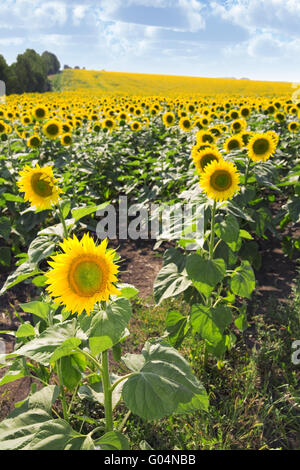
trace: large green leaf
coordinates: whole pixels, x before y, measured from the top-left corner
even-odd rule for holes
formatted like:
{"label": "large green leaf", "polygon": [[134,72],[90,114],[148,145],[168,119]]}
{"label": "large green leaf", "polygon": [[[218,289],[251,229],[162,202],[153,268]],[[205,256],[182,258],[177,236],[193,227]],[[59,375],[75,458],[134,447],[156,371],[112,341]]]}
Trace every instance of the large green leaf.
{"label": "large green leaf", "polygon": [[19,327],[16,333],[16,337],[20,338],[25,337],[35,336],[36,334],[34,327],[29,323],[27,322],[23,322]]}
{"label": "large green leaf", "polygon": [[19,348],[15,350],[15,353],[19,355],[28,357],[44,365],[49,365],[52,359],[52,355],[56,349],[63,344],[66,339],[76,337],[76,322],[72,320],[61,324],[57,324],[48,328],[39,336],[23,345]]}
{"label": "large green leaf", "polygon": [[30,409],[15,417],[8,418],[0,423],[0,450],[18,450],[22,449],[31,443],[34,437],[40,428],[42,424],[50,420],[51,416],[47,412],[42,409],[37,408],[35,409]]}
{"label": "large green leaf", "polygon": [[176,296],[180,294],[186,290],[193,282],[187,278],[186,270],[180,271],[175,263],[169,263],[161,269],[154,283],[154,298],[156,303],[159,304],[164,300],[168,298]]}
{"label": "large green leaf", "polygon": [[32,241],[29,247],[28,252],[29,261],[33,263],[37,264],[42,260],[46,258],[52,254],[56,247],[56,243],[53,241],[53,237],[51,238],[50,238],[46,236],[39,236]]}
{"label": "large green leaf", "polygon": [[120,341],[129,322],[132,312],[131,305],[128,299],[120,297],[113,301],[112,301],[107,305],[106,310],[99,309],[91,318],[90,323],[85,331],[88,337],[91,350],[93,354],[97,354],[111,347]]}
{"label": "large green leaf", "polygon": [[221,238],[224,242],[228,243],[237,242],[239,235],[240,228],[236,217],[230,214],[229,213],[222,221],[217,223],[215,227],[215,232],[219,238]]}
{"label": "large green leaf", "polygon": [[250,298],[252,292],[255,288],[255,276],[252,268],[247,261],[242,261],[242,264],[236,269],[232,275],[230,283],[230,287],[233,293],[238,296],[243,297]]}
{"label": "large green leaf", "polygon": [[80,208],[76,208],[72,209],[72,216],[76,222],[82,218],[93,213],[101,210],[105,208],[109,203],[110,202],[106,202],[102,204],[97,206],[84,207]]}
{"label": "large green leaf", "polygon": [[58,386],[50,385],[40,390],[27,398],[20,407],[16,408],[5,420],[0,423],[0,450],[15,450],[24,449],[28,446],[30,446],[34,438],[37,433],[45,423],[52,419],[51,412],[52,405],[57,398],[59,391]]}
{"label": "large green leaf", "polygon": [[170,415],[178,408],[179,404],[190,403],[195,396],[203,392],[203,388],[199,381],[195,378],[189,365],[181,355],[173,348],[166,343],[151,343],[147,342],[142,352],[145,359],[145,363],[141,369],[130,377],[124,385],[122,394],[126,405],[131,411],[144,419],[152,420],[161,418]]}
{"label": "large green leaf", "polygon": [[216,344],[221,341],[223,336],[222,331],[215,321],[213,314],[213,309],[203,305],[199,304],[200,305],[194,304],[191,309],[190,320],[194,331],[200,334],[202,338],[206,340],[212,344]]}
{"label": "large green leaf", "polygon": [[223,259],[211,259],[213,260],[206,259],[201,256],[197,254],[192,254],[187,258],[186,269],[189,277],[193,282],[197,289],[201,292],[207,297],[209,296],[218,283],[222,281],[225,275],[226,271],[226,267],[225,263]]}
{"label": "large green leaf", "polygon": [[40,301],[31,301],[31,302],[20,304],[20,306],[24,312],[31,313],[46,321],[48,320],[48,316],[50,312],[50,306],[48,303]]}
{"label": "large green leaf", "polygon": [[5,374],[0,380],[0,386],[1,386],[19,379],[29,375],[29,374],[26,368],[22,359],[18,358],[18,359],[12,362],[10,366],[8,371]]}
{"label": "large green leaf", "polygon": [[127,439],[124,435],[119,432],[115,431],[112,431],[105,434],[95,442],[95,445],[100,447],[100,450],[130,450],[129,443]]}
{"label": "large green leaf", "polygon": [[187,317],[180,314],[180,312],[171,310],[173,311],[168,312],[165,325],[168,333],[168,338],[172,346],[177,349],[181,344],[183,340],[185,335],[185,331],[187,324]]}
{"label": "large green leaf", "polygon": [[[103,404],[104,406],[104,395],[102,383],[100,380],[89,385],[83,385],[79,387],[78,391],[78,395],[81,399],[85,399]],[[122,393],[122,389],[125,381],[121,381],[114,389],[112,395],[112,408],[114,409],[120,401]],[[110,374],[110,382],[112,385],[121,378],[115,374]]]}
{"label": "large green leaf", "polygon": [[1,295],[7,291],[10,288],[23,281],[40,273],[38,266],[34,263],[27,261],[22,264],[11,274],[8,277],[1,289],[0,294]]}
{"label": "large green leaf", "polygon": [[41,425],[40,425],[36,433],[32,437],[31,441],[22,449],[25,450],[65,450],[68,446],[68,450],[72,450],[72,442],[76,443],[75,450],[80,450],[86,438],[75,431],[74,431],[68,423],[62,419],[50,419]]}

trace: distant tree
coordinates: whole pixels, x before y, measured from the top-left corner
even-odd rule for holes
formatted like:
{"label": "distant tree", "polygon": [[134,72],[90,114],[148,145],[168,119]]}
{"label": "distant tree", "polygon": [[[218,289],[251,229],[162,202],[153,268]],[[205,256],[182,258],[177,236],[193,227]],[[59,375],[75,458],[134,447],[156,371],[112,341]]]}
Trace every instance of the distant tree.
{"label": "distant tree", "polygon": [[23,92],[23,88],[22,85],[19,80],[16,69],[16,64],[14,63],[9,67],[8,80],[7,78],[6,91],[7,95],[12,94],[19,94]]}
{"label": "distant tree", "polygon": [[80,69],[80,67],[79,66],[75,66],[74,69]]}
{"label": "distant tree", "polygon": [[64,70],[69,69],[70,69],[72,68],[68,65],[64,65]]}
{"label": "distant tree", "polygon": [[4,81],[6,86],[6,94],[20,94],[26,92],[46,92],[51,90],[51,85],[48,79],[48,74],[57,73],[60,68],[59,62],[55,55],[47,51],[44,52],[42,57],[32,49],[27,49],[24,53],[17,56],[16,62],[9,66],[6,62],[5,58],[0,54],[0,80]]}
{"label": "distant tree", "polygon": [[1,55],[0,56],[0,80],[5,81],[3,82],[7,83],[9,71],[9,67],[7,63],[6,62],[5,58]]}
{"label": "distant tree", "polygon": [[17,56],[17,61],[14,65],[14,69],[19,85],[19,89],[18,93],[27,92],[44,92],[50,90],[50,82],[48,81],[46,67],[40,55],[36,53],[33,49],[27,49],[24,53]]}
{"label": "distant tree", "polygon": [[47,75],[53,75],[59,73],[60,69],[60,63],[55,54],[51,53],[52,52],[45,51],[41,56],[43,62],[45,66]]}

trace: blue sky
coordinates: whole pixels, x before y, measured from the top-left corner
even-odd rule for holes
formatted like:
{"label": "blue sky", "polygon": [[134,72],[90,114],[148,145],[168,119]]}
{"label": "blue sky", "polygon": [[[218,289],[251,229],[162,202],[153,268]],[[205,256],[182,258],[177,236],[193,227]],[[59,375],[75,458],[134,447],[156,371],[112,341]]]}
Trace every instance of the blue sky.
{"label": "blue sky", "polygon": [[27,48],[32,48],[40,53],[47,49],[56,54],[62,65],[78,66],[96,70],[102,70],[214,77],[230,77],[266,80],[300,82],[300,0],[111,0],[0,0],[0,52],[10,64]]}

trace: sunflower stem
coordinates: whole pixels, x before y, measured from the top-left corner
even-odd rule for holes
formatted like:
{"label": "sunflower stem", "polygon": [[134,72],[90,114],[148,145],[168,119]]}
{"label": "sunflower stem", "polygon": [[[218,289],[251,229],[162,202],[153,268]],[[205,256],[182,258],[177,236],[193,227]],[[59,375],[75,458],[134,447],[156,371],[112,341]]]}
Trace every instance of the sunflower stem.
{"label": "sunflower stem", "polygon": [[66,401],[64,388],[62,376],[61,364],[61,360],[60,358],[57,362],[57,369],[59,382],[61,397],[62,406],[63,414],[64,419],[68,422],[69,417],[68,416],[68,409]]}
{"label": "sunflower stem", "polygon": [[248,177],[250,165],[250,160],[251,159],[247,158],[246,170],[245,173],[244,181],[244,185],[246,188]]}
{"label": "sunflower stem", "polygon": [[209,259],[212,260],[213,258],[214,251],[214,247],[215,223],[216,207],[217,203],[214,199],[211,216],[211,230],[209,248]]}
{"label": "sunflower stem", "polygon": [[104,399],[105,417],[106,432],[113,431],[113,427],[112,406],[112,391],[109,374],[109,369],[108,350],[102,352],[102,379],[104,395]]}
{"label": "sunflower stem", "polygon": [[64,234],[64,238],[68,238],[68,231],[64,216],[63,215],[61,207],[59,203],[58,202],[58,207],[59,217],[61,221],[63,228]]}

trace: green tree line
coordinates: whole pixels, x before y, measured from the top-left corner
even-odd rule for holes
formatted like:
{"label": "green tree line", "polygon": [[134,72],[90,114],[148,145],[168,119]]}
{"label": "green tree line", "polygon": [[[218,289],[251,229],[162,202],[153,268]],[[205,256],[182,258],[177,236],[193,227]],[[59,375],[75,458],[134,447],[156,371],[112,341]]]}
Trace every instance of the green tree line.
{"label": "green tree line", "polygon": [[27,49],[24,53],[18,55],[16,61],[9,66],[4,57],[0,53],[0,80],[4,81],[6,86],[6,94],[19,94],[27,92],[46,92],[51,90],[51,85],[47,75],[55,74],[60,71],[60,63],[54,53],[46,51],[39,55],[34,49]]}

